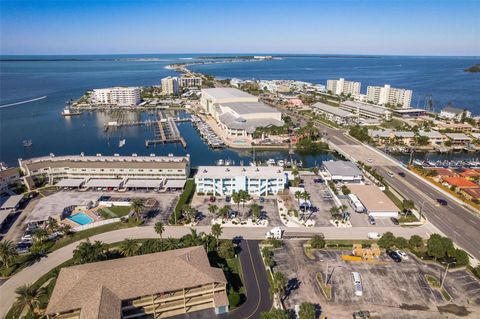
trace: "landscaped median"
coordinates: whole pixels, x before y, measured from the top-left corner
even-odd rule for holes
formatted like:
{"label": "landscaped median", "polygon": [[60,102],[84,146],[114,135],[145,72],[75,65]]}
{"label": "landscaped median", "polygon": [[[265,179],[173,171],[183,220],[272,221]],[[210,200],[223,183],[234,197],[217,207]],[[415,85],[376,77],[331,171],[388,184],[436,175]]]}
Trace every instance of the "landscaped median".
{"label": "landscaped median", "polygon": [[446,302],[450,302],[452,299],[452,298],[449,293],[448,293],[444,287],[441,287],[441,285],[437,278],[431,275],[425,274],[425,278],[431,289],[438,290],[441,292],[443,298]]}
{"label": "landscaped median", "polygon": [[332,285],[326,282],[323,277],[322,273],[318,272],[315,274],[317,283],[319,286],[323,294],[327,300],[331,300],[332,296]]}

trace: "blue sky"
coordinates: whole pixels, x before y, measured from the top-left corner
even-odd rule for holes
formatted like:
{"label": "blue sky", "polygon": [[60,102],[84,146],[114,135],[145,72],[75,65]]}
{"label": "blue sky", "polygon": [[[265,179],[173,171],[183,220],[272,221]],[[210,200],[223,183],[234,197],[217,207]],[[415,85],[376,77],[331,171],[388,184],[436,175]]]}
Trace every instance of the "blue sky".
{"label": "blue sky", "polygon": [[114,1],[78,0],[62,1],[40,0],[0,0],[0,53],[5,54],[97,54],[122,53],[302,53],[433,55],[480,55],[480,1],[474,0],[380,0],[346,1],[339,0],[323,1],[258,1],[248,0],[200,1],[190,0],[170,1],[120,0]]}

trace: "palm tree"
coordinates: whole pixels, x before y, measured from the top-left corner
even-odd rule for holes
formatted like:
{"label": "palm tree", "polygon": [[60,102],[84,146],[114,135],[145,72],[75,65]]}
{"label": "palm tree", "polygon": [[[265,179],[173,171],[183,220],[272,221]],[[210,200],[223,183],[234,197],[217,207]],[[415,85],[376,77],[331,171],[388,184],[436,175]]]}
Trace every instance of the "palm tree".
{"label": "palm tree", "polygon": [[39,227],[34,230],[32,235],[35,241],[39,241],[41,242],[45,240],[47,238],[48,234],[47,230],[44,229]]}
{"label": "palm tree", "polygon": [[301,193],[301,198],[306,201],[308,201],[310,198],[310,194],[306,191],[305,191]]}
{"label": "palm tree", "polygon": [[140,219],[140,213],[143,212],[143,211],[145,207],[142,199],[138,198],[136,198],[132,200],[131,204],[131,208],[133,211],[136,217],[137,221]]}
{"label": "palm tree", "polygon": [[256,203],[254,203],[250,205],[250,210],[254,218],[256,219],[260,217],[261,209],[261,207]]}
{"label": "palm tree", "polygon": [[193,224],[194,220],[195,222],[196,212],[197,212],[195,208],[194,208],[189,205],[184,205],[183,208],[184,213],[189,221]]}
{"label": "palm tree", "polygon": [[159,234],[160,238],[161,239],[162,239],[162,235],[165,229],[165,227],[163,223],[162,222],[158,222],[154,225],[154,229],[157,234]]}
{"label": "palm tree", "polygon": [[300,200],[302,196],[302,192],[300,191],[296,191],[294,194],[295,199],[297,199],[298,204],[300,204]]}
{"label": "palm tree", "polygon": [[273,293],[275,293],[279,295],[281,299],[285,291],[285,288],[287,283],[287,279],[285,275],[283,273],[279,272],[275,272],[273,275],[272,286]]}
{"label": "palm tree", "polygon": [[50,217],[47,222],[47,224],[46,228],[49,234],[51,234],[55,232],[59,229],[58,221],[55,219]]}
{"label": "palm tree", "polygon": [[107,258],[107,249],[104,243],[96,241],[92,244],[87,238],[87,241],[81,243],[77,246],[73,252],[73,258],[76,264],[81,264],[94,262],[104,260]]}
{"label": "palm tree", "polygon": [[187,247],[197,246],[201,244],[201,236],[204,234],[198,234],[196,230],[192,228],[190,229],[191,233],[184,236],[183,236],[181,240],[183,244]]}
{"label": "palm tree", "polygon": [[0,260],[7,269],[18,254],[16,250],[15,245],[12,241],[4,241],[0,242]]}
{"label": "palm tree", "polygon": [[36,309],[38,310],[39,305],[40,301],[40,297],[46,293],[44,289],[37,289],[32,285],[25,284],[15,289],[15,293],[18,295],[15,304],[15,308],[23,310],[26,306],[32,314]]}
{"label": "palm tree", "polygon": [[234,191],[231,197],[232,201],[236,204],[237,204],[237,211],[239,211],[239,207],[240,203],[242,200],[241,194],[238,192]]}
{"label": "palm tree", "polygon": [[213,224],[211,228],[211,233],[214,237],[215,235],[216,241],[217,250],[218,252],[219,241],[219,237],[221,236],[223,232],[222,228],[220,224]]}
{"label": "palm tree", "polygon": [[225,217],[226,215],[228,220],[228,213],[229,213],[231,209],[230,205],[227,205],[223,206],[223,207],[219,209],[219,213],[220,215]]}
{"label": "palm tree", "polygon": [[245,203],[251,199],[251,196],[248,192],[244,190],[240,190],[239,192],[240,196],[240,199],[242,203],[243,208],[243,212],[245,212]]}
{"label": "palm tree", "polygon": [[169,237],[164,241],[164,246],[166,250],[173,250],[178,248],[178,243],[177,239]]}
{"label": "palm tree", "polygon": [[208,210],[211,214],[215,216],[217,211],[218,211],[218,206],[214,204],[209,204],[208,209]]}
{"label": "palm tree", "polygon": [[136,255],[139,249],[139,245],[135,240],[131,239],[125,239],[120,245],[120,251],[122,255],[126,257],[130,257]]}
{"label": "palm tree", "polygon": [[62,224],[59,228],[58,230],[63,236],[68,235],[72,233],[71,231],[72,227],[71,226],[66,224]]}

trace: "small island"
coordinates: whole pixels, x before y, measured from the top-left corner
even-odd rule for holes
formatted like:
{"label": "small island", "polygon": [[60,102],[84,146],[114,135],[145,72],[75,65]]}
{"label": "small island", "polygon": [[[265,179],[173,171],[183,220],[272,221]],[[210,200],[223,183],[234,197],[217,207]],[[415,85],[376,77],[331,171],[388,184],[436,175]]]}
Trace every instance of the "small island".
{"label": "small island", "polygon": [[476,64],[476,65],[470,67],[464,70],[467,72],[480,72],[480,64]]}

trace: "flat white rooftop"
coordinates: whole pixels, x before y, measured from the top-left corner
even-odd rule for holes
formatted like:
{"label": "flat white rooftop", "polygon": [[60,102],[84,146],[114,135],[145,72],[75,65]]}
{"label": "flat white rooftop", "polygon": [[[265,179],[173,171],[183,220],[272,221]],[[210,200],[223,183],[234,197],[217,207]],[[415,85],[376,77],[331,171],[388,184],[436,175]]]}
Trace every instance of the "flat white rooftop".
{"label": "flat white rooftop", "polygon": [[174,180],[176,179],[168,179],[165,185],[165,188],[182,188],[185,186],[186,180],[184,179]]}
{"label": "flat white rooftop", "polygon": [[162,179],[128,179],[128,180],[124,185],[125,187],[130,188],[160,188],[161,185],[163,181]]}
{"label": "flat white rooftop", "polygon": [[108,187],[119,188],[123,180],[121,179],[90,179],[85,185],[85,187],[89,188],[90,187]]}
{"label": "flat white rooftop", "polygon": [[348,187],[352,193],[356,195],[368,211],[369,213],[382,212],[398,212],[399,208],[389,199],[387,195],[383,192],[375,185],[348,185]]}
{"label": "flat white rooftop", "polygon": [[250,178],[264,178],[285,178],[283,167],[277,166],[199,166],[198,171],[195,177],[198,178],[231,178],[241,176],[246,176]]}
{"label": "flat white rooftop", "polygon": [[11,196],[4,202],[0,208],[0,210],[10,210],[15,208],[20,202],[23,198],[23,195],[15,195]]}
{"label": "flat white rooftop", "polygon": [[258,98],[250,94],[235,88],[209,88],[205,89],[202,89],[202,93],[206,93],[207,94],[211,97],[218,100],[223,99],[245,98],[250,98],[258,100]]}
{"label": "flat white rooftop", "polygon": [[73,179],[67,178],[59,181],[55,186],[60,187],[74,187],[78,188],[79,187],[83,184],[85,180],[83,179]]}

